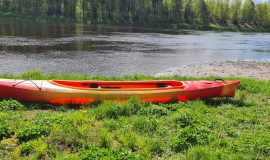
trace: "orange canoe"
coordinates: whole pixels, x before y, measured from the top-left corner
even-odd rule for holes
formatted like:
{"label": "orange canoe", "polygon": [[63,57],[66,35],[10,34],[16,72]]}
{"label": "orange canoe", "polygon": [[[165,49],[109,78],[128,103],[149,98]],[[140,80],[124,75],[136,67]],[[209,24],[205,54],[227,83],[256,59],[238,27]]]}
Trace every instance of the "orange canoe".
{"label": "orange canoe", "polygon": [[183,101],[195,99],[211,98],[216,97],[234,97],[237,86],[241,83],[238,81],[177,81],[171,80],[149,81],[76,81],[54,80],[22,80],[0,79],[0,99],[15,99],[20,101],[59,104],[77,104],[81,105],[88,104],[95,102],[101,102],[110,100],[125,101],[132,97],[137,97],[139,100],[152,103],[161,103]]}

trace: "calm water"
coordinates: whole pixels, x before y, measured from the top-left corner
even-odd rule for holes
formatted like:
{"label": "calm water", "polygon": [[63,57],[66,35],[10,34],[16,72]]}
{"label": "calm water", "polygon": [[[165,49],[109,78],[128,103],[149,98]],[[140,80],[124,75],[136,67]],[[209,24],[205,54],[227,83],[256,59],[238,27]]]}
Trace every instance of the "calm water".
{"label": "calm water", "polygon": [[223,32],[187,31],[177,31],[150,29],[131,27],[107,26],[66,25],[56,24],[41,24],[18,22],[0,22],[0,74],[7,73],[18,74],[35,69],[38,69],[45,73],[78,73],[98,75],[116,75],[133,74],[137,73],[142,74],[152,74],[161,72],[172,67],[198,63],[221,62],[229,60],[233,61],[242,60],[270,62],[270,33],[245,33]]}

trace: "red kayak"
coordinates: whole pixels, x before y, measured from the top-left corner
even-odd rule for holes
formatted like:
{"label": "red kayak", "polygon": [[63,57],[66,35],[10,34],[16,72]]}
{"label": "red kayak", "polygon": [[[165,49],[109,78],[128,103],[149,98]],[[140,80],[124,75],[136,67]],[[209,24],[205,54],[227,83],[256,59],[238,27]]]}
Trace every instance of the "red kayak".
{"label": "red kayak", "polygon": [[24,80],[4,79],[0,79],[0,99],[13,99],[26,102],[51,103],[52,104],[76,104],[83,105],[95,102],[100,102],[112,100],[121,101],[125,101],[132,97],[136,97],[141,101],[153,103],[162,103],[182,101],[218,97],[232,97],[235,95],[236,89],[240,82],[238,81],[178,81],[170,80],[148,81],[78,81],[56,80]]}

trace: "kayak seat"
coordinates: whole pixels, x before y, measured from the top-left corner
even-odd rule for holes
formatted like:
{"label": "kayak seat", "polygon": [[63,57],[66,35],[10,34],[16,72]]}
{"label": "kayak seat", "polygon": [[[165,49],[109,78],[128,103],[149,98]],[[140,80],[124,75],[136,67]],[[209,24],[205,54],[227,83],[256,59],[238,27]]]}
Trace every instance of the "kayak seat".
{"label": "kayak seat", "polygon": [[166,86],[166,84],[164,83],[158,83],[157,86],[157,88],[165,88]]}
{"label": "kayak seat", "polygon": [[121,87],[119,86],[109,86],[111,85],[105,86],[107,85],[100,86],[99,84],[95,83],[91,83],[90,86],[90,88],[93,88],[102,89],[100,88],[105,89],[121,89]]}
{"label": "kayak seat", "polygon": [[100,88],[100,86],[96,83],[91,83],[90,86],[90,88]]}

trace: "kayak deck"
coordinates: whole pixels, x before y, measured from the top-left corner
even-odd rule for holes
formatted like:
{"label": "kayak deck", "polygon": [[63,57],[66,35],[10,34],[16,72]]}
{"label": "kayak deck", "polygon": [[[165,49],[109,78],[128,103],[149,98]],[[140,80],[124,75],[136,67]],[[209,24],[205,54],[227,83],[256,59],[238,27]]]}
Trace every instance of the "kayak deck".
{"label": "kayak deck", "polygon": [[145,81],[80,81],[58,80],[14,80],[0,79],[0,99],[7,99],[12,98],[20,101],[44,103],[59,104],[75,104],[80,105],[89,104],[95,102],[101,102],[113,100],[114,101],[126,101],[132,97],[136,97],[141,101],[153,103],[164,103],[208,98],[219,97],[232,97],[235,95],[236,89],[240,82],[238,81],[183,81],[167,80]]}

